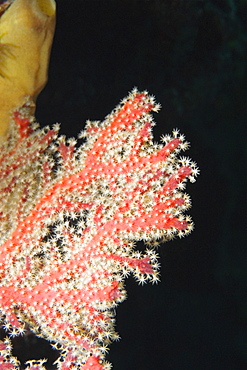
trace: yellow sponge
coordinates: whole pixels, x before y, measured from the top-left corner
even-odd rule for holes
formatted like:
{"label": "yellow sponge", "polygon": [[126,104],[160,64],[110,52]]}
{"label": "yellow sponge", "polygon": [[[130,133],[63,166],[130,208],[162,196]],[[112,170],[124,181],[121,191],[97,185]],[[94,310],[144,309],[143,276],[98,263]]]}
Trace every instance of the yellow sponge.
{"label": "yellow sponge", "polygon": [[0,137],[5,134],[11,118],[11,112],[14,108],[22,105],[28,99],[32,108],[32,114],[34,113],[36,98],[47,82],[47,74],[51,48],[55,26],[56,4],[54,0],[14,0],[5,11],[0,18]]}

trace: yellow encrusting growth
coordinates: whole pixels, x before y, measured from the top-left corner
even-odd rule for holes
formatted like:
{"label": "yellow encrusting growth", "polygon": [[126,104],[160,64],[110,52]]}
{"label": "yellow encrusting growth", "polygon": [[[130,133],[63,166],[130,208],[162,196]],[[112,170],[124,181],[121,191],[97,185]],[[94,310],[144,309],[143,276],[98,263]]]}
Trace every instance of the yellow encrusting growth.
{"label": "yellow encrusting growth", "polygon": [[0,18],[0,136],[5,135],[11,119],[11,110],[22,105],[27,101],[27,96],[33,111],[29,112],[33,115],[35,108],[35,102],[38,95],[45,85],[47,81],[47,74],[51,48],[55,26],[56,4],[54,0],[15,0],[7,9]]}

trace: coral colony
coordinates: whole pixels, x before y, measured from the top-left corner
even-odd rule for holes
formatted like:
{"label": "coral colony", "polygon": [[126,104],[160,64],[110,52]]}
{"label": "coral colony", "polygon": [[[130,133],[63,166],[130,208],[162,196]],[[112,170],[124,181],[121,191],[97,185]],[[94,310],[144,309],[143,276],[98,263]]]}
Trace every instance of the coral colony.
{"label": "coral colony", "polygon": [[[149,111],[157,111],[159,107],[148,94],[134,90],[103,122],[88,122],[80,137],[86,141],[77,149],[75,139],[66,140],[63,136],[58,136],[58,127],[40,129],[25,112],[26,106],[14,112],[14,121],[9,131],[8,140],[1,146],[1,196],[0,205],[1,241],[0,272],[1,278],[0,305],[4,326],[12,336],[22,334],[26,324],[37,334],[51,341],[54,347],[61,349],[61,356],[58,362],[58,369],[110,369],[110,364],[102,362],[109,342],[117,338],[114,328],[114,308],[125,299],[124,278],[132,272],[140,283],[159,281],[157,256],[152,247],[152,242],[169,240],[176,235],[183,236],[191,231],[192,225],[189,217],[182,214],[190,205],[189,197],[182,192],[187,178],[193,181],[198,172],[196,167],[187,157],[178,158],[178,153],[189,145],[177,130],[162,138],[164,145],[153,143],[152,134],[153,121]],[[2,369],[16,369],[16,360],[9,356],[10,343],[7,339],[0,347]],[[134,240],[144,240],[149,246],[143,254],[135,249]],[[30,369],[43,368],[37,364]]]}
{"label": "coral colony", "polygon": [[[152,134],[153,121],[150,111],[158,111],[159,107],[147,93],[133,90],[103,122],[88,122],[78,138],[82,141],[78,146],[76,140],[58,136],[59,124],[41,129],[30,112],[33,103],[29,98],[18,108],[12,110],[12,119],[5,137],[1,139],[0,146],[0,310],[2,324],[11,337],[24,334],[27,328],[51,342],[52,346],[60,351],[60,356],[56,363],[59,370],[107,370],[112,366],[104,360],[110,342],[119,338],[114,329],[115,307],[126,298],[124,279],[132,272],[140,284],[149,281],[155,283],[159,281],[157,255],[153,248],[155,244],[188,234],[193,228],[190,218],[183,213],[190,207],[189,197],[183,191],[187,179],[193,182],[199,170],[189,158],[178,156],[179,152],[187,149],[188,144],[178,130],[162,138],[162,144],[154,144]],[[0,370],[15,370],[20,368],[18,360],[11,355],[11,342],[8,336],[0,345]],[[44,370],[44,360],[29,360],[26,370]],[[141,239],[148,245],[144,253],[136,250],[134,243]]]}

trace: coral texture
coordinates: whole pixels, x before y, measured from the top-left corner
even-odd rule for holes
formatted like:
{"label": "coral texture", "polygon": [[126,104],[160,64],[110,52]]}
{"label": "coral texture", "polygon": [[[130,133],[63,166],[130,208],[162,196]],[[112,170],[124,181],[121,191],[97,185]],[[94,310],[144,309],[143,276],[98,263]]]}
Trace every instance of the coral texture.
{"label": "coral texture", "polygon": [[[14,118],[8,134],[8,140],[1,143],[0,206],[0,310],[4,326],[11,336],[23,334],[27,326],[38,335],[50,341],[54,347],[62,351],[57,363],[57,369],[108,369],[112,366],[103,359],[110,343],[119,337],[114,330],[114,315],[116,306],[126,298],[123,281],[131,272],[141,284],[147,281],[155,282],[159,281],[157,255],[152,246],[177,236],[181,237],[190,232],[193,226],[189,216],[183,215],[190,205],[189,197],[183,192],[186,178],[193,182],[198,170],[190,159],[178,156],[179,151],[187,149],[188,144],[178,130],[162,138],[162,144],[153,143],[152,130],[153,122],[150,111],[158,111],[159,107],[147,93],[133,90],[103,122],[87,122],[86,129],[78,136],[83,142],[78,146],[75,139],[67,139],[58,135],[59,125],[40,129],[29,114],[28,102],[14,112]],[[18,369],[18,362],[11,354],[11,342],[7,339],[0,343],[0,369]],[[148,246],[144,253],[137,251],[134,243],[142,239]],[[44,369],[43,362],[31,361],[26,369]]]}

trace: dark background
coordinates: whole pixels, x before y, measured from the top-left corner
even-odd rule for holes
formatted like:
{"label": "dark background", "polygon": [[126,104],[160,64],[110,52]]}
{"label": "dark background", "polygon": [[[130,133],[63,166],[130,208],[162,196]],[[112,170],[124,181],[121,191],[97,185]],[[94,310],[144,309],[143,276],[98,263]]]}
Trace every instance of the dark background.
{"label": "dark background", "polygon": [[[246,242],[243,235],[246,230],[246,159],[247,46],[247,0],[152,0],[148,1],[124,0],[59,0],[57,4],[57,26],[51,60],[49,82],[38,100],[37,118],[42,126],[56,122],[62,122],[61,132],[74,137],[83,127],[86,119],[102,120],[135,85],[139,90],[147,89],[161,103],[162,109],[156,117],[155,137],[171,132],[173,128],[179,128],[192,145],[187,154],[197,162],[201,172],[196,184],[188,184],[187,191],[191,196],[194,205],[189,211],[195,223],[195,229],[192,234],[181,240],[177,239],[159,247],[162,281],[157,285],[139,286],[131,276],[127,281],[128,299],[117,308],[117,328],[122,340],[111,345],[108,358],[116,370],[164,370],[207,370],[235,370],[247,369],[247,301],[246,292],[247,274],[246,269],[247,261]],[[16,352],[22,359],[48,357],[52,360],[52,354],[33,338],[29,342],[25,337],[16,347]]]}

